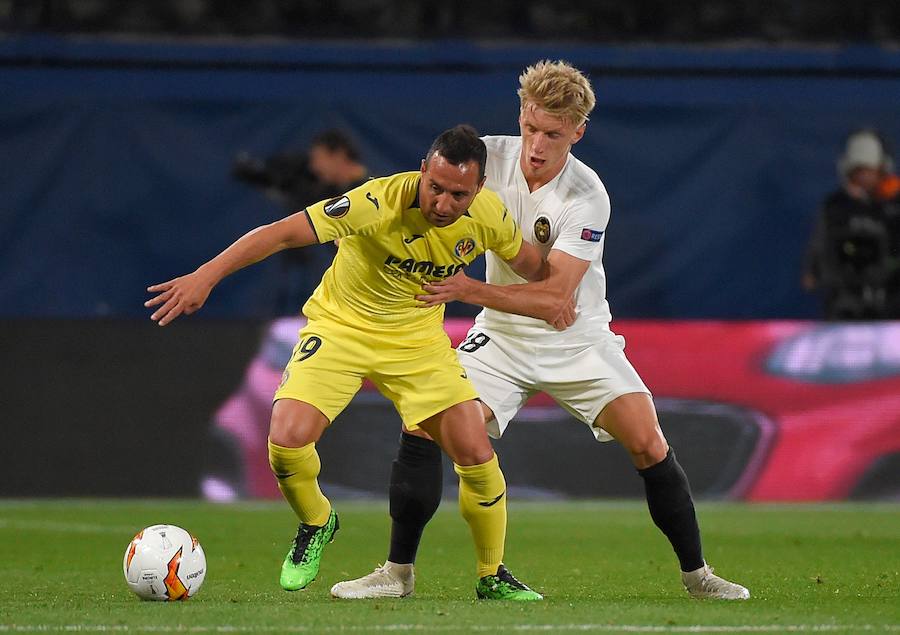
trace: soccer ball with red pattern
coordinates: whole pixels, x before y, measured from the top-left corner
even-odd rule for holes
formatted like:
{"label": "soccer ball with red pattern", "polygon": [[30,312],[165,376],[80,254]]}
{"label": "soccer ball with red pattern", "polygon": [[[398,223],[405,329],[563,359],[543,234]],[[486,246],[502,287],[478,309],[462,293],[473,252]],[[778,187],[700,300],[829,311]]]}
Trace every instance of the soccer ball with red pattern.
{"label": "soccer ball with red pattern", "polygon": [[185,600],[197,593],[203,583],[206,572],[206,561],[204,552],[198,541],[187,531],[174,525],[159,524],[145,528],[136,535],[126,550],[123,561],[124,575],[129,588],[142,599],[164,601]]}

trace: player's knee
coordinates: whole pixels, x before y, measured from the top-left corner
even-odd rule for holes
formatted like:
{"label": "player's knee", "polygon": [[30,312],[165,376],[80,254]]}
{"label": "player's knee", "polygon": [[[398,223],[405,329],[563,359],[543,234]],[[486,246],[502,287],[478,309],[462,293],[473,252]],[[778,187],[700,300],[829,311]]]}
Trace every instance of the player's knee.
{"label": "player's knee", "polygon": [[654,440],[654,442],[648,446],[644,453],[644,457],[649,465],[654,465],[659,463],[666,458],[668,450],[668,446],[664,439],[660,438]]}
{"label": "player's knee", "polygon": [[490,461],[494,455],[493,448],[489,445],[485,448],[468,448],[463,451],[457,451],[453,459],[457,465],[466,466],[475,466],[484,464]]}
{"label": "player's knee", "polygon": [[292,418],[282,409],[276,409],[273,410],[270,420],[269,433],[269,438],[271,442],[277,445],[285,447],[299,447],[294,441]]}
{"label": "player's knee", "polygon": [[270,420],[269,433],[269,439],[272,443],[285,447],[302,447],[314,442],[318,441],[328,422],[324,415],[311,405],[291,399],[280,399],[274,403]]}
{"label": "player's knee", "polygon": [[490,461],[494,455],[493,447],[484,431],[484,423],[478,423],[479,427],[476,433],[468,436],[455,439],[443,439],[442,448],[456,465],[467,466],[481,465]]}
{"label": "player's knee", "polygon": [[664,437],[658,427],[654,426],[652,429],[648,429],[630,437],[626,448],[633,460],[636,466],[640,469],[646,468],[656,464],[665,459],[668,451],[668,445]]}

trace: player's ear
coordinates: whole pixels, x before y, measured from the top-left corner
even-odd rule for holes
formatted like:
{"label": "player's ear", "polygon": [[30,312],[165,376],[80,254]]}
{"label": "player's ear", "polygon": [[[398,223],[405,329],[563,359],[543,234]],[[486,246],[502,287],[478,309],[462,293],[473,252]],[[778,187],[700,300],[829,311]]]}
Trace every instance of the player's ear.
{"label": "player's ear", "polygon": [[486,176],[483,176],[477,186],[476,191],[476,195],[481,191],[486,182]]}
{"label": "player's ear", "polygon": [[423,175],[427,170],[427,163],[426,159],[422,159],[420,169],[420,170]]}
{"label": "player's ear", "polygon": [[584,134],[586,130],[587,121],[576,128],[572,138],[571,144],[573,145],[580,141]]}

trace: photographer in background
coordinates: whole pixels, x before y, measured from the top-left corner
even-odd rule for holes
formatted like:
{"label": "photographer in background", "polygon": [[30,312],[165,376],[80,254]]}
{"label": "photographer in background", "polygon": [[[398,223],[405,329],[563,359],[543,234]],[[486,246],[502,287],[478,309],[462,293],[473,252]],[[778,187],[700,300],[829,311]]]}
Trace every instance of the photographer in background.
{"label": "photographer in background", "polygon": [[[235,179],[259,189],[280,207],[278,216],[298,211],[315,202],[338,196],[367,180],[369,171],[361,161],[358,148],[349,136],[337,129],[328,129],[314,137],[306,151],[282,152],[263,160],[241,153],[234,161],[232,175]],[[229,501],[246,496],[247,470],[252,469],[243,454],[241,436],[255,434],[252,417],[248,418],[242,413],[235,416],[231,399],[215,417],[204,445],[204,464],[199,485],[202,496],[208,500]],[[279,259],[280,275],[272,316],[296,316],[334,259],[337,246],[329,242],[300,249],[287,249],[271,257]],[[282,367],[285,361],[277,357],[280,348],[277,339],[271,332],[260,355],[274,355]],[[240,391],[253,390],[253,379],[246,378]]]}
{"label": "photographer in background", "polygon": [[900,242],[900,226],[897,221],[900,210],[900,200],[894,190],[893,160],[882,137],[874,130],[864,129],[852,133],[847,139],[844,153],[838,161],[838,170],[842,183],[841,188],[828,195],[822,205],[806,255],[802,280],[804,289],[821,291],[826,319],[835,320],[886,319],[900,317],[896,299],[898,290],[898,246]]}
{"label": "photographer in background", "polygon": [[[274,155],[264,161],[242,154],[236,158],[232,174],[235,178],[260,189],[287,212],[297,211],[316,201],[340,195],[368,179],[368,169],[361,161],[359,149],[351,138],[341,130],[328,129],[314,137],[306,153],[283,153]],[[286,250],[279,255],[281,270],[273,314],[278,316],[295,315],[318,284],[325,270],[330,266],[336,251],[335,245],[329,243],[302,250]]]}
{"label": "photographer in background", "polygon": [[361,162],[359,150],[350,138],[340,130],[332,129],[318,134],[311,143],[308,154],[309,169],[315,177],[328,191],[326,196],[337,196],[361,184],[369,178],[368,168]]}

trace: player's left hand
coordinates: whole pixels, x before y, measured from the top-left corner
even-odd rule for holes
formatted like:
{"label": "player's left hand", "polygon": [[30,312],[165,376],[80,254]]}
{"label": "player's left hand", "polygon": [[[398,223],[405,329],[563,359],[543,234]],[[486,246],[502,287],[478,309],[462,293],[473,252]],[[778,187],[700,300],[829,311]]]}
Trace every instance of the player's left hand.
{"label": "player's left hand", "polygon": [[423,285],[423,290],[428,293],[415,296],[417,300],[421,302],[420,308],[430,307],[454,301],[467,301],[468,294],[478,282],[468,277],[463,271],[459,272],[448,278]]}
{"label": "player's left hand", "polygon": [[555,320],[549,322],[549,324],[557,330],[561,331],[571,326],[577,318],[576,305],[574,297],[571,297]]}

